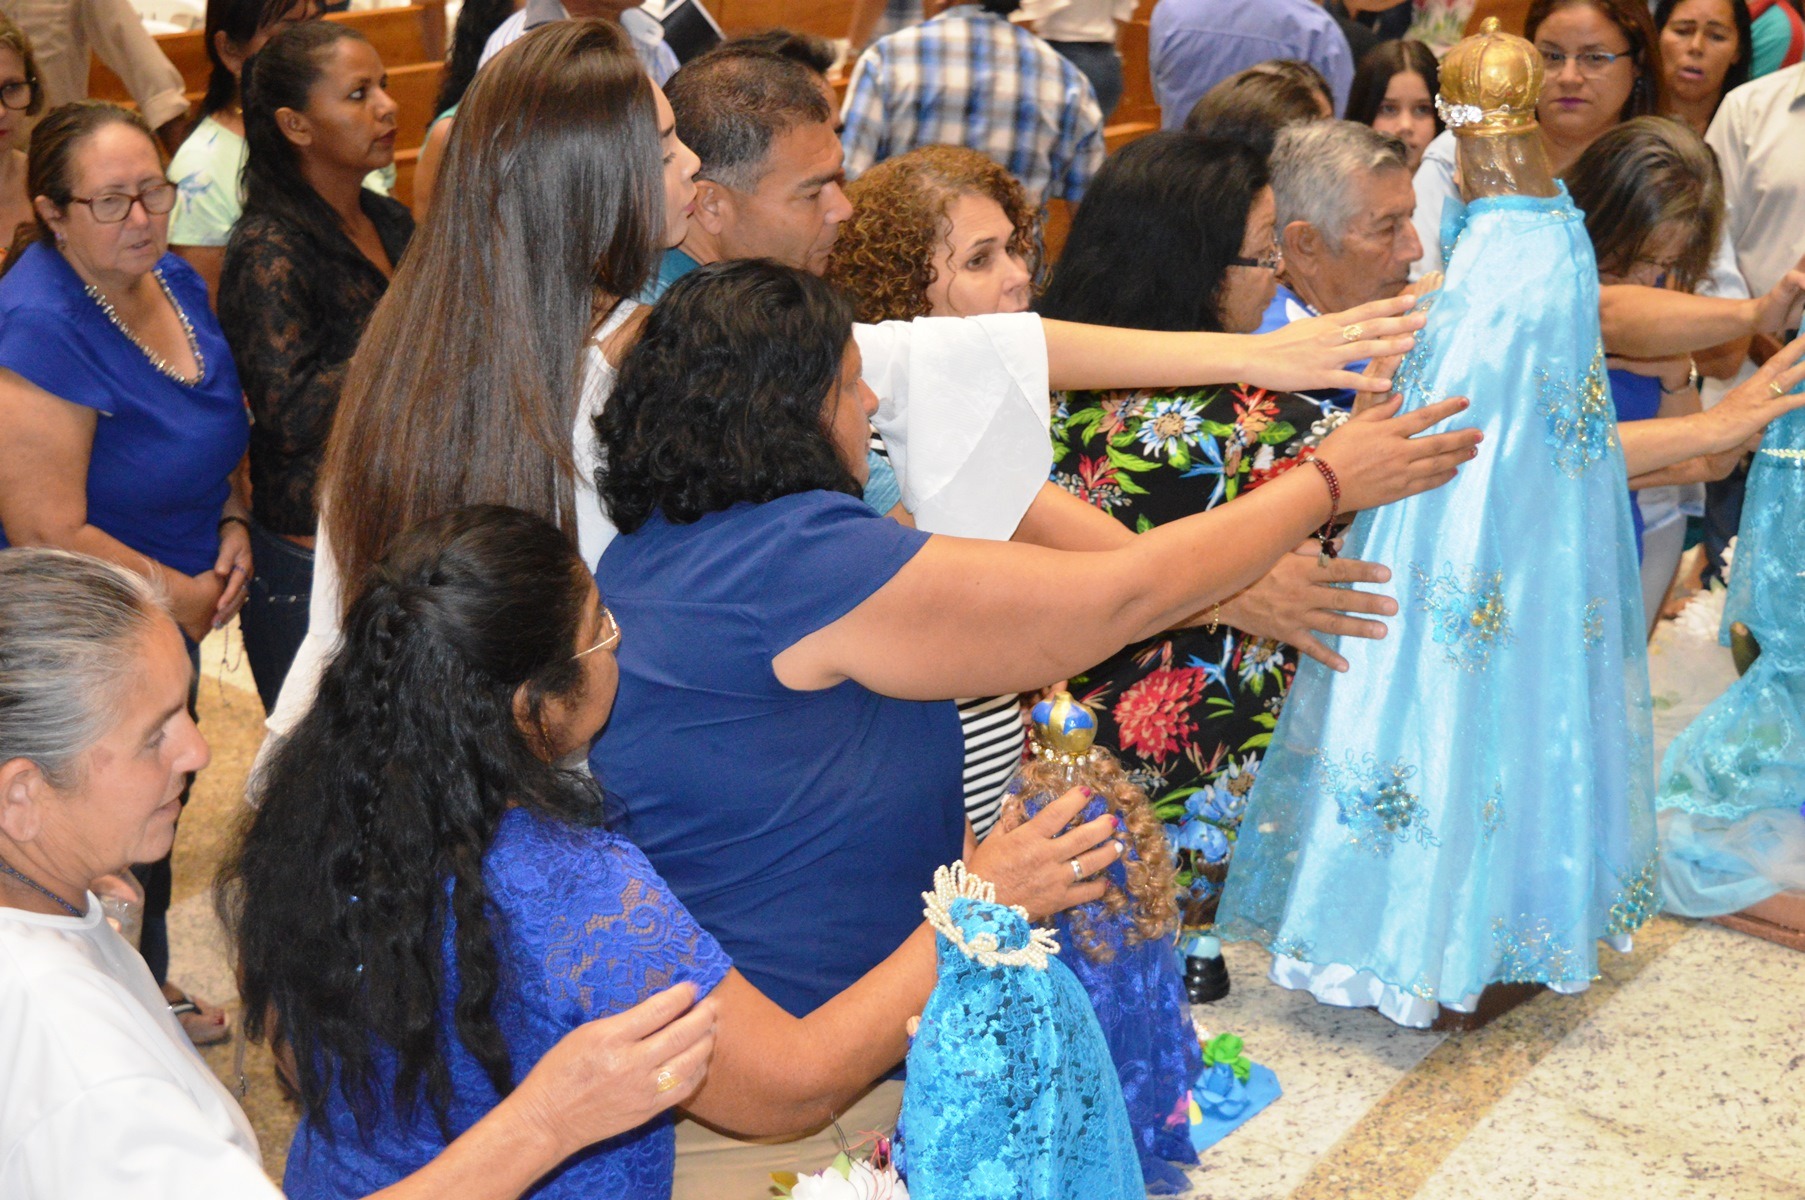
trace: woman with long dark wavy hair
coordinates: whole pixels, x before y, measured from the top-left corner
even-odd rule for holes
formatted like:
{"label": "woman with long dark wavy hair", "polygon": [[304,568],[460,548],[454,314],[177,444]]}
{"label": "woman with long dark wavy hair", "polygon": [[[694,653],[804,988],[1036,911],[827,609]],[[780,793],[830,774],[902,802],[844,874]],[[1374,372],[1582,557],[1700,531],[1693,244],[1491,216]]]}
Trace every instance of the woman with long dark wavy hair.
{"label": "woman with long dark wavy hair", "polygon": [[352,27],[314,20],[285,29],[251,58],[245,72],[243,120],[249,146],[245,208],[228,244],[216,302],[234,356],[251,414],[252,545],[261,568],[241,617],[246,654],[265,709],[271,708],[306,630],[313,571],[318,473],[351,357],[413,234],[414,222],[405,206],[364,186],[367,173],[392,163],[398,106],[382,88],[387,78],[375,49]]}
{"label": "woman with long dark wavy hair", "polygon": [[[270,760],[239,856],[222,878],[222,902],[235,933],[250,1033],[264,1033],[271,1014],[295,1049],[306,1116],[289,1156],[286,1183],[290,1197],[353,1197],[408,1175],[490,1111],[563,1034],[589,1020],[626,1009],[673,981],[692,983],[714,1012],[717,1031],[709,1077],[684,1107],[697,1117],[745,1134],[783,1134],[824,1122],[904,1055],[906,1019],[919,1011],[935,980],[933,932],[923,924],[863,977],[800,1019],[785,1013],[743,978],[630,842],[608,829],[602,794],[589,774],[559,765],[584,749],[616,704],[616,649],[644,626],[618,627],[566,536],[548,522],[514,509],[478,505],[431,519],[397,540],[348,609],[343,645],[322,679],[317,703]],[[1076,789],[1037,819],[965,853],[969,868],[1039,915],[1101,894],[1101,883],[1074,881],[1103,869],[1121,853],[1108,818],[1064,831],[1087,797]],[[535,1196],[626,1200],[669,1195],[673,1168],[672,1124],[662,1116],[574,1156],[540,1183]]]}

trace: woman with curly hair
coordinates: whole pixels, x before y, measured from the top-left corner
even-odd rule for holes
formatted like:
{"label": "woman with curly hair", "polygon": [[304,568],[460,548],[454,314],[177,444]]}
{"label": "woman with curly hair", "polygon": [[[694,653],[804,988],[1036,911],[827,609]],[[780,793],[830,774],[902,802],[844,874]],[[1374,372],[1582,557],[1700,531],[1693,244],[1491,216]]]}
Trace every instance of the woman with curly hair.
{"label": "woman with curly hair", "polygon": [[926,316],[967,316],[1027,310],[1039,237],[1039,218],[1018,181],[1008,171],[977,151],[955,146],[927,146],[878,164],[845,188],[855,211],[841,229],[827,268],[827,278],[853,296],[859,321],[870,323]]}
{"label": "woman with curly hair", "polygon": [[[1018,181],[986,156],[964,147],[929,145],[880,163],[846,187],[855,212],[842,226],[826,274],[853,299],[858,320],[869,323],[929,316],[970,316],[1026,311],[1031,298],[1032,262],[1037,253],[1039,218]],[[1025,735],[1018,711],[1018,694],[957,700],[965,746],[964,787],[966,812],[979,835],[996,819],[1009,778],[1022,759]],[[864,498],[873,508],[908,522],[883,441],[873,430]]]}
{"label": "woman with curly hair", "polygon": [[[1098,744],[1112,751],[1170,824],[1187,886],[1187,981],[1194,1002],[1226,995],[1229,981],[1210,927],[1247,795],[1296,665],[1296,648],[1262,636],[1258,601],[1236,595],[1212,609],[1207,627],[1172,630],[1135,642],[1071,678],[1071,689],[1099,718]],[[1111,156],[1093,182],[1039,309],[1046,317],[1134,328],[1236,332],[1254,328],[1275,287],[1274,205],[1264,159],[1240,142],[1175,133],[1153,134]],[[1334,409],[1301,396],[1235,385],[1061,393],[1053,420],[1056,481],[1130,529],[1147,530],[1234,501],[1308,459],[1342,418]],[[1396,605],[1372,595],[1346,609],[1388,616]],[[1337,615],[1341,633],[1367,624]]]}

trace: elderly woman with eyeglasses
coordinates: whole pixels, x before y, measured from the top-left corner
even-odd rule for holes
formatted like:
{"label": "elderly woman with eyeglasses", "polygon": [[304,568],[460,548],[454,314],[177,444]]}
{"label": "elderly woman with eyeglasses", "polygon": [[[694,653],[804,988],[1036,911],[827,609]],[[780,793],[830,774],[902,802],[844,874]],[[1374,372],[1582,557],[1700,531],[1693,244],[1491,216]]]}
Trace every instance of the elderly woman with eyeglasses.
{"label": "elderly woman with eyeglasses", "polygon": [[[27,168],[34,220],[20,228],[0,279],[0,527],[0,545],[53,547],[93,555],[146,575],[165,591],[192,657],[208,631],[228,622],[243,602],[252,568],[247,509],[239,484],[249,425],[237,372],[197,274],[167,250],[167,223],[177,190],[165,177],[157,145],[141,117],[109,104],[78,102],[54,109],[35,128]],[[168,953],[163,921],[170,886],[165,856],[139,873],[148,894],[142,949],[154,975],[197,1042],[219,1041],[228,1034],[221,1013],[188,998],[167,982]]]}

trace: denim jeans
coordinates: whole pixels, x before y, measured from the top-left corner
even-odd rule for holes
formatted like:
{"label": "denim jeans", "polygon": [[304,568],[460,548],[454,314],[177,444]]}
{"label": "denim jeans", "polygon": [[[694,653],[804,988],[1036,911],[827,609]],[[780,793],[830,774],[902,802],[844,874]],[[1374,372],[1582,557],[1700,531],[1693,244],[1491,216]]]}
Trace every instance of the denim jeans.
{"label": "denim jeans", "polygon": [[308,628],[310,595],[314,568],[314,552],[277,535],[252,522],[251,537],[254,572],[240,620],[246,656],[265,712],[272,711],[284,680]]}
{"label": "denim jeans", "polygon": [[1079,69],[1090,81],[1095,91],[1103,118],[1107,122],[1120,101],[1124,87],[1122,61],[1114,44],[1103,42],[1071,42],[1049,41],[1049,45]]}

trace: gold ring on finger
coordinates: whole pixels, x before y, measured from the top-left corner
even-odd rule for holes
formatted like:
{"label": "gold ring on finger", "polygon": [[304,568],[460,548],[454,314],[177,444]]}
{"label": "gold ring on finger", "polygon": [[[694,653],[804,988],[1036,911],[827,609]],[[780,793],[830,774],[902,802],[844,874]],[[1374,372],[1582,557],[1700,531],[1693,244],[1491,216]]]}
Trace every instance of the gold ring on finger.
{"label": "gold ring on finger", "polygon": [[1785,388],[1778,380],[1770,381],[1769,388],[1772,395],[1776,398],[1784,396],[1786,392]]}
{"label": "gold ring on finger", "polygon": [[656,1091],[661,1094],[674,1089],[681,1083],[679,1077],[667,1069],[661,1069],[656,1076]]}
{"label": "gold ring on finger", "polygon": [[1351,343],[1360,340],[1365,336],[1362,326],[1357,323],[1344,327],[1340,334],[1345,342]]}

